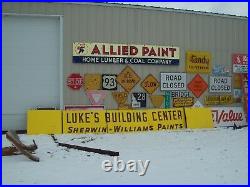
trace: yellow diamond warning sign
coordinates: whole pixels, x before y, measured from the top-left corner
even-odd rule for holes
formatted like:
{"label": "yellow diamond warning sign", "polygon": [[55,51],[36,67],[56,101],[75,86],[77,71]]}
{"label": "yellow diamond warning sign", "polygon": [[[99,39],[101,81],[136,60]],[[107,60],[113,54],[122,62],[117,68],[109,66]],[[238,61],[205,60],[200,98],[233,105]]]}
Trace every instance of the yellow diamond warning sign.
{"label": "yellow diamond warning sign", "polygon": [[133,69],[128,66],[127,65],[117,77],[117,82],[123,87],[125,91],[130,92],[136,84],[140,81],[140,77],[135,73]]}
{"label": "yellow diamond warning sign", "polygon": [[141,84],[141,86],[147,93],[151,94],[156,91],[156,90],[159,86],[159,83],[155,77],[151,74],[149,74],[143,81]]}

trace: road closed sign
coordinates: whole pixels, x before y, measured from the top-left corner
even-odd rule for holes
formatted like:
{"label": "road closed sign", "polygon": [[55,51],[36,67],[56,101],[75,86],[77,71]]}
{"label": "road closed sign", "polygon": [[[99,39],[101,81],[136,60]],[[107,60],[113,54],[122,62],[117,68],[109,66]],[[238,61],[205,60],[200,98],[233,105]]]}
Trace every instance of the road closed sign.
{"label": "road closed sign", "polygon": [[209,87],[209,92],[211,92],[216,93],[214,92],[221,93],[230,93],[231,91],[231,77],[217,76],[210,76]]}
{"label": "road closed sign", "polygon": [[187,86],[186,81],[186,73],[162,73],[160,74],[161,80],[161,90],[164,91],[169,91],[173,90],[177,91],[182,90],[186,90]]}

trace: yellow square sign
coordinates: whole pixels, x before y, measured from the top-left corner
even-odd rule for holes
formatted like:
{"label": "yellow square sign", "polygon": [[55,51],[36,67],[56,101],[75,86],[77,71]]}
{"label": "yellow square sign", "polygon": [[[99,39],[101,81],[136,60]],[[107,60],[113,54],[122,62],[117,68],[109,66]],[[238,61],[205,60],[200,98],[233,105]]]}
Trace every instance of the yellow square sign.
{"label": "yellow square sign", "polygon": [[84,77],[84,89],[87,90],[100,90],[101,88],[101,83],[102,79],[101,74],[85,74]]}
{"label": "yellow square sign", "polygon": [[210,52],[202,51],[187,51],[186,56],[186,72],[193,73],[210,73],[211,71],[211,63],[212,57]]}
{"label": "yellow square sign", "polygon": [[125,91],[129,93],[133,88],[140,80],[140,78],[134,71],[131,67],[128,66],[127,65],[117,77],[117,82],[123,87]]}
{"label": "yellow square sign", "polygon": [[160,85],[157,79],[151,74],[149,74],[143,81],[141,84],[142,88],[148,93],[151,94],[156,91],[156,90],[159,86]]}

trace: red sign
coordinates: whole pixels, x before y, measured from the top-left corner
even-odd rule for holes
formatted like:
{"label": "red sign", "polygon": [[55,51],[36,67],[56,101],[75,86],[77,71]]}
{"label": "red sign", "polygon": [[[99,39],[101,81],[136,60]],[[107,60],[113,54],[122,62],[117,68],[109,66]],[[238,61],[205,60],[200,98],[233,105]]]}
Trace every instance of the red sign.
{"label": "red sign", "polygon": [[248,55],[246,54],[233,54],[232,56],[233,64],[237,64],[244,65],[248,64],[248,57],[247,59]]}
{"label": "red sign", "polygon": [[207,83],[205,82],[199,74],[196,74],[196,75],[188,85],[188,88],[198,99],[202,94],[208,87]]}
{"label": "red sign", "polygon": [[82,87],[83,83],[83,77],[79,74],[71,74],[67,79],[67,86],[74,90],[78,90]]}

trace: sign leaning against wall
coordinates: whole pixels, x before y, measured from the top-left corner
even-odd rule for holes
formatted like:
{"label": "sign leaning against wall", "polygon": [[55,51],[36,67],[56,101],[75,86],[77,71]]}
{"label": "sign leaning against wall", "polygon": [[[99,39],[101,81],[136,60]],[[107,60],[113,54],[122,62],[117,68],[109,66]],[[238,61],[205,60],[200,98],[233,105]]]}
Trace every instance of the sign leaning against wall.
{"label": "sign leaning against wall", "polygon": [[169,65],[179,65],[179,47],[167,46],[144,45],[126,44],[97,43],[75,42],[73,45],[73,63],[87,63],[118,64],[148,64]]}

